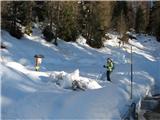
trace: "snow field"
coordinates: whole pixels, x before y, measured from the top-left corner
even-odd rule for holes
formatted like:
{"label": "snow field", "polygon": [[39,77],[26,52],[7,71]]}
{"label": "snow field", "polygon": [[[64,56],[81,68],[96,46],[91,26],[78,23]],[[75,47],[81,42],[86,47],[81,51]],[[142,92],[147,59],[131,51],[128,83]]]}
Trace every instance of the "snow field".
{"label": "snow field", "polygon": [[[2,42],[7,45],[7,50],[1,50],[1,73],[0,71],[2,85],[1,96],[2,118],[5,119],[107,119],[111,120],[120,119],[122,115],[127,109],[130,102],[130,47],[129,45],[119,48],[117,41],[117,35],[109,34],[112,39],[105,42],[105,47],[100,49],[94,49],[85,44],[85,39],[81,38],[75,43],[68,43],[58,39],[59,46],[57,47],[44,41],[39,31],[35,29],[32,36],[25,35],[22,40],[18,40],[12,37],[6,32],[2,30]],[[137,36],[138,40],[129,41],[133,46],[133,101],[139,101],[144,96],[149,93],[156,83],[159,83],[159,75],[160,71],[158,57],[159,59],[160,44],[156,42],[154,37],[140,35],[142,36]],[[111,57],[115,63],[115,69],[111,75],[112,83],[107,82],[105,76],[105,70],[103,67],[107,57]],[[34,54],[41,54],[45,56],[42,63],[40,72],[34,71]],[[86,91],[74,91],[70,89],[73,81],[75,79],[82,82],[87,87]]]}

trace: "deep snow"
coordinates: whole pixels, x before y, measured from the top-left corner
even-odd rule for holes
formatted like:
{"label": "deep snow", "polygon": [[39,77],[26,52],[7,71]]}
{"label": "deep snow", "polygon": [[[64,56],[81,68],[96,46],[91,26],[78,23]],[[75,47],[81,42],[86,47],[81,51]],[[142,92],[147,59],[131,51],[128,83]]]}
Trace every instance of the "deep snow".
{"label": "deep snow", "polygon": [[[12,37],[5,31],[1,31],[1,40],[8,48],[1,50],[1,60],[0,58],[1,66],[1,110],[3,119],[63,119],[120,119],[126,112],[131,101],[130,98],[130,44],[119,48],[117,37],[117,35],[109,34],[112,39],[105,42],[105,47],[100,49],[95,49],[90,47],[85,43],[85,39],[81,37],[77,40],[77,43],[69,42],[68,43],[58,39],[58,45],[57,47],[44,41],[39,30],[34,28],[33,36],[29,36],[25,35],[20,41]],[[159,55],[160,47],[160,43],[156,42],[155,37],[141,35],[137,35],[138,40],[130,40],[130,42],[133,46],[133,101],[138,101],[156,87],[157,89],[160,82],[160,53]],[[107,57],[111,57],[115,63],[115,69],[111,76],[113,83],[106,82],[104,65]],[[34,54],[41,54],[45,56],[42,63],[40,72],[34,71]],[[70,89],[73,80],[77,79],[82,82],[88,88],[84,91],[74,91]]]}

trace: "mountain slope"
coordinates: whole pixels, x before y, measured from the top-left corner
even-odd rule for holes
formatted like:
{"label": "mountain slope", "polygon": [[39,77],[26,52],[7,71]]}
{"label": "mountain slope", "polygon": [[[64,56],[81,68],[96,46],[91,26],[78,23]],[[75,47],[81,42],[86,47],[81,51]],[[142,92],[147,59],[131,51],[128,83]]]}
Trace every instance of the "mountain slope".
{"label": "mountain slope", "polygon": [[[94,49],[83,43],[68,43],[58,39],[59,46],[57,47],[44,41],[40,34],[37,34],[37,30],[35,30],[33,36],[25,36],[22,40],[18,40],[12,37],[6,32],[2,30],[2,42],[7,46],[7,50],[1,50],[1,76],[2,90],[1,94],[2,118],[9,119],[19,118],[20,119],[58,119],[100,119],[120,119],[127,110],[130,103],[130,66],[129,62],[130,58],[130,46],[128,45],[118,48],[117,35],[109,34],[112,38],[112,40],[106,41],[104,48],[98,49]],[[159,58],[160,44],[156,42],[154,37],[140,35],[137,40],[129,41],[133,46],[133,89],[133,101],[138,102],[146,94],[155,87],[155,83],[159,83]],[[105,81],[105,69],[102,67],[105,63],[107,57],[111,57],[115,63],[115,69],[111,76],[113,82],[111,83]],[[68,89],[71,85],[71,81],[75,79],[82,80],[87,86],[87,91],[73,91]],[[43,54],[45,57],[42,63],[41,72],[34,71],[34,54]],[[55,81],[57,75],[62,74],[64,75],[62,84],[57,85]],[[100,80],[101,77],[104,80]]]}

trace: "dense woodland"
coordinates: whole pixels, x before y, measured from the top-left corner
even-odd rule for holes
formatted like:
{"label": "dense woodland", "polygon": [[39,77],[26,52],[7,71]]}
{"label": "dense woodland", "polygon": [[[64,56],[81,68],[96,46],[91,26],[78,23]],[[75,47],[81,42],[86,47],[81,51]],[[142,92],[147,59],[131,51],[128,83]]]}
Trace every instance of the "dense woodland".
{"label": "dense woodland", "polygon": [[122,36],[129,30],[134,29],[136,33],[140,34],[142,33],[156,36],[158,41],[160,41],[160,2],[158,1],[153,2],[147,1],[139,2],[141,1],[130,1],[132,2],[126,1],[93,1],[1,1],[1,28],[7,30],[11,35],[16,37],[20,39],[24,33],[31,35],[33,27],[33,23],[37,23],[41,26],[42,32],[45,38],[48,42],[52,42],[57,46],[57,37],[66,41],[75,41],[78,36],[81,35],[86,39],[88,44],[93,47],[98,48],[103,47],[103,42],[104,38],[109,39],[105,34],[110,31],[116,31]]}

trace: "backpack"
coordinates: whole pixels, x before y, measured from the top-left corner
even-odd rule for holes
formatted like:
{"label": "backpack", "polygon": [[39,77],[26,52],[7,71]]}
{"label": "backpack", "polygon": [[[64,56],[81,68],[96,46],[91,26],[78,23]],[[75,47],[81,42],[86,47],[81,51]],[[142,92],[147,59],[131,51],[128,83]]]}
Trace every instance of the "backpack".
{"label": "backpack", "polygon": [[111,61],[113,65],[113,69],[112,67],[113,71],[115,68],[115,64],[111,59]]}

